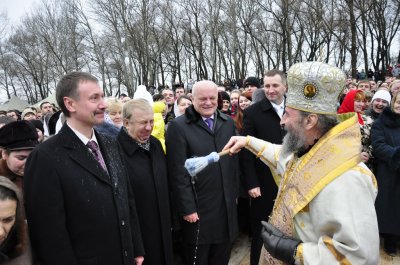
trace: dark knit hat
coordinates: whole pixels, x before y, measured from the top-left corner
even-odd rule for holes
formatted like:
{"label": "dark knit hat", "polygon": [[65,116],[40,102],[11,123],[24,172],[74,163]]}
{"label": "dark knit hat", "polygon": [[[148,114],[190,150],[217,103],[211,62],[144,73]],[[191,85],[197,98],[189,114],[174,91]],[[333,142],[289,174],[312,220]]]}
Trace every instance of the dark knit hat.
{"label": "dark knit hat", "polygon": [[245,88],[250,85],[254,86],[258,88],[260,87],[260,80],[258,78],[254,77],[248,77],[245,81],[243,87]]}
{"label": "dark knit hat", "polygon": [[38,129],[43,133],[44,133],[44,129],[42,121],[38,120],[29,120],[29,122],[30,122],[34,125],[36,129]]}
{"label": "dark knit hat", "polygon": [[17,121],[4,125],[0,130],[0,147],[1,147],[7,150],[18,150],[33,149],[38,143],[38,135],[36,129],[34,125],[28,121]]}
{"label": "dark knit hat", "polygon": [[222,100],[226,100],[230,101],[230,97],[228,93],[224,91],[220,91],[219,93],[221,96]]}

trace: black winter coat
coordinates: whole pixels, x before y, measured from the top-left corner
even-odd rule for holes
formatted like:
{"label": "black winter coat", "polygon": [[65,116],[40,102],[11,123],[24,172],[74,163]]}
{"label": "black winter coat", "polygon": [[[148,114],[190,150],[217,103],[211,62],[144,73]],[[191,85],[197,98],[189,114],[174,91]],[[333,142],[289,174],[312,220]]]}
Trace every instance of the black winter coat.
{"label": "black winter coat", "polygon": [[[274,180],[270,170],[266,164],[264,163],[248,150],[243,150],[239,153],[241,169],[247,191],[256,187],[260,187],[261,197],[251,199],[251,216],[256,220],[267,220],[268,217],[271,211],[277,194],[278,188]],[[267,98],[264,99],[248,107],[244,112],[242,135],[246,136],[249,135],[276,144],[281,144],[283,139],[284,133],[280,125],[280,118]]]}
{"label": "black winter coat", "polygon": [[41,144],[30,155],[26,164],[24,179],[24,187],[26,207],[26,214],[33,248],[41,265],[134,265],[134,257],[144,255],[134,200],[118,144],[115,140],[95,132],[97,140],[108,170],[108,174],[103,170],[90,151],[65,123],[59,133]]}
{"label": "black winter coat", "polygon": [[144,262],[145,265],[172,265],[173,254],[172,249],[171,218],[169,196],[166,159],[163,149],[159,140],[152,136],[150,138],[150,150],[147,151],[140,147],[128,134],[123,127],[119,133],[117,139],[122,148],[126,162],[126,166],[129,176],[135,198],[136,206],[140,224],[145,251]]}
{"label": "black winter coat", "polygon": [[[234,240],[238,232],[236,200],[238,196],[238,163],[237,156],[222,156],[218,163],[213,163],[198,173],[193,189],[190,176],[184,167],[185,160],[189,158],[206,156],[212,152],[220,152],[231,137],[235,135],[235,129],[233,119],[217,110],[215,114],[213,131],[210,130],[192,105],[186,110],[185,115],[180,116],[171,122],[167,131],[166,143],[168,170],[176,206],[176,212],[182,217],[197,212],[200,220],[199,244],[216,244],[230,242]],[[198,223],[188,223],[181,218],[184,242],[194,244],[196,239]]]}
{"label": "black winter coat", "polygon": [[400,198],[400,115],[392,112],[389,108],[385,108],[383,112],[373,124],[371,130],[371,140],[375,159],[376,175],[379,190],[375,205],[377,213],[379,228],[380,233],[384,233],[400,235],[400,204],[399,206]]}

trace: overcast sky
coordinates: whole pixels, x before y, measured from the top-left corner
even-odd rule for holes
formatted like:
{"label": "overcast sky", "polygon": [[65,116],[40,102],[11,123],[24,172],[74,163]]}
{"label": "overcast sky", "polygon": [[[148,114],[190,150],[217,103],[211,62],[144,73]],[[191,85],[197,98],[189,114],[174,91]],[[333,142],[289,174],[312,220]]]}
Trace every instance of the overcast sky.
{"label": "overcast sky", "polygon": [[40,0],[0,0],[0,12],[6,11],[9,19],[12,24],[18,23],[21,17],[22,16],[26,13],[30,11],[30,10],[33,6],[33,4],[38,2]]}
{"label": "overcast sky", "polygon": [[[41,0],[0,0],[0,11],[1,13],[5,11],[7,14],[8,19],[9,17],[10,23],[11,25],[15,25],[19,23],[21,17],[26,13],[30,11],[34,4],[35,3],[36,3]],[[3,90],[0,93],[0,103],[3,103],[6,99],[6,97]]]}

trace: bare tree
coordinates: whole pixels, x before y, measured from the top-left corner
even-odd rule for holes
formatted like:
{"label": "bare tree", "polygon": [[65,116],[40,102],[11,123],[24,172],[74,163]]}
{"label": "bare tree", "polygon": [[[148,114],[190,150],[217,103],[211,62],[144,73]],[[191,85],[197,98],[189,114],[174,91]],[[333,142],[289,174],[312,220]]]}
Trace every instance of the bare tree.
{"label": "bare tree", "polygon": [[279,68],[285,71],[295,62],[310,60],[326,61],[344,69],[350,66],[354,77],[358,66],[367,69],[371,62],[375,69],[385,69],[395,58],[398,52],[393,49],[400,25],[400,0],[340,0],[336,1],[320,0],[170,0],[92,0],[88,1],[74,0],[41,0],[43,1],[14,28],[7,27],[7,16],[0,13],[0,87],[8,97],[15,95],[26,97],[32,103],[48,96],[61,76],[70,71],[79,70],[90,71],[101,79],[104,94],[118,96],[124,89],[132,97],[138,84],[155,85],[182,83],[190,79],[209,79],[230,84],[230,80],[242,80],[250,74],[261,76],[266,69]]}
{"label": "bare tree", "polygon": [[370,34],[373,39],[372,43],[377,45],[377,53],[375,54],[373,49],[371,49],[371,57],[375,69],[381,69],[385,72],[387,66],[391,63],[390,52],[390,48],[393,41],[395,37],[398,33],[400,24],[400,6],[399,1],[387,0],[381,1],[373,1],[372,6],[372,14],[373,14],[370,18],[370,22],[368,26]]}
{"label": "bare tree", "polygon": [[10,99],[12,94],[17,95],[16,90],[12,83],[11,68],[12,63],[13,59],[13,54],[7,50],[7,48],[1,41],[0,43],[0,89],[5,91],[7,98]]}

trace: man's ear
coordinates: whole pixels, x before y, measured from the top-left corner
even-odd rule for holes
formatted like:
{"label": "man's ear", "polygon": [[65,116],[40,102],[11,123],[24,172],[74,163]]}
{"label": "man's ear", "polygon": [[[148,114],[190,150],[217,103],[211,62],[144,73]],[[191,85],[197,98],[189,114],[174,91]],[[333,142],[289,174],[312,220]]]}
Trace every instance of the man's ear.
{"label": "man's ear", "polygon": [[65,97],[63,98],[64,104],[65,106],[70,113],[74,112],[76,111],[75,106],[75,100],[69,97]]}
{"label": "man's ear", "polygon": [[127,119],[123,119],[123,126],[126,128],[128,128],[129,122],[129,120]]}
{"label": "man's ear", "polygon": [[318,121],[319,118],[317,114],[313,113],[312,113],[308,115],[305,120],[305,126],[307,130],[309,130],[313,128],[317,125]]}

